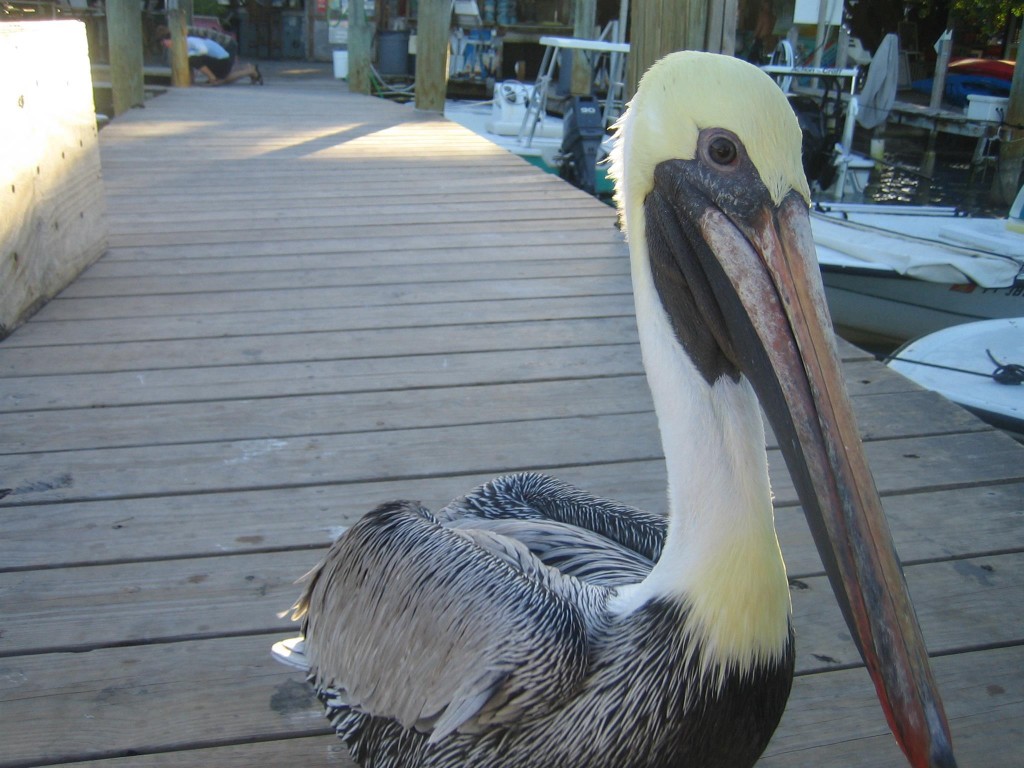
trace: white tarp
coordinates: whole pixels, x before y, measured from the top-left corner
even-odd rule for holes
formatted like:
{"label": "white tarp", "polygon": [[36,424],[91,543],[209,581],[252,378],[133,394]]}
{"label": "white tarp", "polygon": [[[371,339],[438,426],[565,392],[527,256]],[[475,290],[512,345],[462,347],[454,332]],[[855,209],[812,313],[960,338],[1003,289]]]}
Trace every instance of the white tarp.
{"label": "white tarp", "polygon": [[[899,274],[930,282],[957,284],[972,282],[983,288],[1009,287],[1024,267],[1024,236],[1010,231],[1001,220],[927,218],[930,239],[903,234],[913,229],[909,216],[889,216],[895,223],[891,230],[852,221],[846,221],[815,214],[811,218],[813,237],[818,250],[819,261],[824,264],[869,265],[890,269]],[[974,225],[990,244],[998,240],[1006,245],[1002,256],[939,240],[943,229],[959,231],[961,244],[970,225]]]}
{"label": "white tarp", "polygon": [[885,122],[895,101],[898,83],[899,48],[898,35],[891,33],[885,36],[872,58],[863,89],[858,96],[859,108],[856,119],[863,128],[872,129]]}

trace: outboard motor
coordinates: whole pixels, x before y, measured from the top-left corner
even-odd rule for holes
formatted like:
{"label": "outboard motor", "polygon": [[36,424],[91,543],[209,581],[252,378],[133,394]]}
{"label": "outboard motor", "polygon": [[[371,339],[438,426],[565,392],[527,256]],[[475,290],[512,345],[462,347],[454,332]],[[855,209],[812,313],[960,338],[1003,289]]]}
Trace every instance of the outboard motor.
{"label": "outboard motor", "polygon": [[837,137],[828,131],[822,106],[810,97],[799,96],[790,98],[790,104],[796,114],[802,133],[802,162],[805,174],[809,183],[817,182],[822,189],[829,187],[835,177],[836,171],[832,163],[832,151]]}
{"label": "outboard motor", "polygon": [[570,107],[564,118],[564,130],[561,148],[561,157],[560,176],[591,195],[596,194],[596,163],[601,144],[605,134],[602,112],[599,101],[591,96],[574,96],[571,100]]}

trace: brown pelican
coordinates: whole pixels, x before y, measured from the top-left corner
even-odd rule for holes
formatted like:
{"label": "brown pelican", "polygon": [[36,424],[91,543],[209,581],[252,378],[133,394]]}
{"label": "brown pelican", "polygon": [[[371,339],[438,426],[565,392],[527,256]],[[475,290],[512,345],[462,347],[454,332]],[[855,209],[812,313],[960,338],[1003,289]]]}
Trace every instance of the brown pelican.
{"label": "brown pelican", "polygon": [[617,133],[617,200],[628,237],[642,352],[659,422],[669,478],[667,518],[597,498],[548,477],[532,474],[498,478],[433,514],[415,502],[399,501],[378,507],[345,532],[311,573],[294,611],[305,635],[276,649],[306,671],[338,733],[361,765],[376,767],[447,766],[496,768],[667,766],[737,768],[755,763],[783,713],[794,671],[794,642],[787,577],[775,531],[759,401],[775,429],[845,617],[858,643],[896,738],[915,767],[955,765],[945,718],[881,506],[866,464],[841,378],[811,240],[797,122],[780,90],[757,69],[736,59],[685,51],[665,58],[646,74]]}

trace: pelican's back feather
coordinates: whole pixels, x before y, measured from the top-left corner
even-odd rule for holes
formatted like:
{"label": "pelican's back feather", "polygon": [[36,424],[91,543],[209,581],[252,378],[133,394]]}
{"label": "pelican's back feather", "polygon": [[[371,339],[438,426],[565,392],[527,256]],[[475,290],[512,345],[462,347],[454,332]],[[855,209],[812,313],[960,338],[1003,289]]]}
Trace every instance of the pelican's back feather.
{"label": "pelican's back feather", "polygon": [[450,530],[417,503],[395,502],[376,509],[347,531],[313,572],[295,613],[304,616],[305,651],[313,684],[340,704],[368,715],[393,719],[403,726],[428,734],[432,743],[455,731],[469,732],[486,725],[541,716],[577,688],[587,668],[589,611],[598,613],[606,594],[546,566],[517,541],[491,532]]}
{"label": "pelican's back feather", "polygon": [[519,473],[496,478],[450,504],[437,514],[441,518],[544,520],[563,524],[569,528],[592,533],[602,540],[591,539],[598,548],[594,556],[600,556],[600,549],[616,545],[652,563],[659,560],[667,527],[666,517],[592,495],[558,479],[538,473]]}

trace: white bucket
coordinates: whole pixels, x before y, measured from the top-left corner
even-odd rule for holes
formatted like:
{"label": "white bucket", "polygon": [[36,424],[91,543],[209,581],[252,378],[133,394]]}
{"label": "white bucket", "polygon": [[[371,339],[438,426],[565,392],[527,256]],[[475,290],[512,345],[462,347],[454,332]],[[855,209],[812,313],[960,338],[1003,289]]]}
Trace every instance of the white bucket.
{"label": "white bucket", "polygon": [[1008,98],[978,94],[967,94],[968,104],[967,117],[971,119],[997,122],[1001,122],[1005,119],[1005,115],[1009,100]]}
{"label": "white bucket", "polygon": [[334,79],[343,79],[347,78],[348,70],[348,50],[333,50]]}

